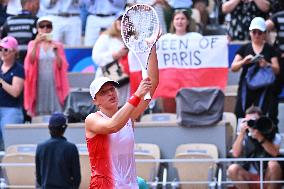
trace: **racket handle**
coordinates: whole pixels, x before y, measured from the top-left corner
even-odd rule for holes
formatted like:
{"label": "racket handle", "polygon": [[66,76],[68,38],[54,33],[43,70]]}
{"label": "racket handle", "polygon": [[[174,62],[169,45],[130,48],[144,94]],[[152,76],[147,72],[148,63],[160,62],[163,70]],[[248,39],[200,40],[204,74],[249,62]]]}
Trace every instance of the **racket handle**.
{"label": "racket handle", "polygon": [[144,100],[151,100],[151,96],[149,91],[144,97]]}
{"label": "racket handle", "polygon": [[[148,77],[148,74],[146,69],[144,68],[142,68],[142,78],[144,79]],[[144,97],[144,100],[151,100],[151,96],[149,91]]]}

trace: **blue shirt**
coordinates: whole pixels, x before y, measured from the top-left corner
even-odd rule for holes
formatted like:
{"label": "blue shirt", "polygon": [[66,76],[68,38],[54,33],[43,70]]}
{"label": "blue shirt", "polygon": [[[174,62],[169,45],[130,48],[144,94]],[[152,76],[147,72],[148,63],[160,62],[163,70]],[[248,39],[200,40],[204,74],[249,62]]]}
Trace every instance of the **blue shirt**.
{"label": "blue shirt", "polygon": [[[16,98],[11,95],[8,93],[1,87],[0,90],[0,107],[22,107],[22,95],[21,95],[17,97]],[[12,84],[12,81],[14,77],[25,78],[24,71],[24,69],[22,65],[16,62],[6,73],[3,73],[1,69],[0,70],[0,76],[3,80],[9,84]]]}

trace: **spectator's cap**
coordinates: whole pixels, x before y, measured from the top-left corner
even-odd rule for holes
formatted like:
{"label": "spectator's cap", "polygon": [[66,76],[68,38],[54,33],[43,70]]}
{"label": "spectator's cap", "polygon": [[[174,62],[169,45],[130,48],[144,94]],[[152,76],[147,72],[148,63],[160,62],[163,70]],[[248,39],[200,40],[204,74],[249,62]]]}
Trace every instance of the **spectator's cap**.
{"label": "spectator's cap", "polygon": [[107,77],[99,77],[95,79],[94,79],[90,85],[89,90],[90,90],[90,94],[92,97],[92,99],[94,99],[96,94],[97,94],[97,93],[101,88],[104,84],[109,82],[113,84],[113,85],[117,87],[119,84],[119,83]]}
{"label": "spectator's cap", "polygon": [[37,21],[37,25],[39,25],[41,22],[46,21],[51,23],[52,25],[52,20],[50,16],[44,16],[40,17]]}
{"label": "spectator's cap", "polygon": [[256,17],[251,21],[249,29],[250,31],[256,29],[257,29],[263,32],[266,31],[266,27],[265,20],[261,17]]}
{"label": "spectator's cap", "polygon": [[52,114],[50,119],[49,122],[49,128],[60,129],[65,129],[67,126],[67,121],[65,117],[62,113],[56,112]]}
{"label": "spectator's cap", "polygon": [[18,44],[17,40],[13,37],[12,36],[9,36],[5,37],[1,40],[0,45],[0,47],[9,49],[13,49],[18,50]]}

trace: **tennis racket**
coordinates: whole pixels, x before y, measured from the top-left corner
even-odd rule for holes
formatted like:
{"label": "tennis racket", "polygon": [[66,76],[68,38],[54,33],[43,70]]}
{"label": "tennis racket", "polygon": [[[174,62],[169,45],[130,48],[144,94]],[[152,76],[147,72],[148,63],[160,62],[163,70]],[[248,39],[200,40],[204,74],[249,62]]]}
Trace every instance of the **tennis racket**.
{"label": "tennis racket", "polygon": [[[142,75],[143,80],[148,77],[147,70],[150,53],[152,48],[156,42],[159,34],[159,22],[157,14],[153,7],[145,4],[137,4],[127,9],[122,18],[121,25],[121,33],[123,41],[130,51],[134,54],[138,61],[141,67]],[[151,98],[150,93],[147,93],[144,98],[146,100]]]}

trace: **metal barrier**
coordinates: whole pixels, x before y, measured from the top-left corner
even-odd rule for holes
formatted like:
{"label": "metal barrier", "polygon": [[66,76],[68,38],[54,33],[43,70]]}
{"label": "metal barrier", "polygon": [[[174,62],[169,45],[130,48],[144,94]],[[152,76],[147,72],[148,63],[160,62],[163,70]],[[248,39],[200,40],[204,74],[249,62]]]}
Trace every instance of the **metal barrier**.
{"label": "metal barrier", "polygon": [[[213,178],[213,180],[201,181],[179,181],[175,179],[172,181],[168,181],[166,177],[166,174],[163,174],[163,179],[162,177],[160,181],[158,176],[154,182],[148,182],[148,183],[152,189],[157,189],[158,186],[162,186],[163,189],[168,188],[167,186],[171,186],[169,187],[173,189],[180,188],[178,187],[182,184],[207,184],[209,189],[217,189],[215,188],[221,189],[226,188],[226,186],[239,183],[249,183],[247,184],[256,183],[260,183],[260,189],[263,189],[265,183],[283,183],[284,185],[284,180],[274,181],[265,181],[264,179],[263,170],[263,166],[264,162],[272,161],[284,161],[284,158],[221,158],[217,159],[171,159],[149,160],[142,160],[136,159],[136,162],[141,162],[145,163],[150,162],[169,163],[178,162],[213,162],[220,165],[225,163],[228,164],[232,162],[255,161],[259,161],[260,163],[260,180],[258,181],[231,181],[227,180],[226,173],[223,172],[227,170],[226,169],[225,166],[218,168],[218,170],[217,177]],[[223,179],[225,178],[226,180]]]}
{"label": "metal barrier", "polygon": [[[218,168],[218,173],[216,178],[214,175],[212,180],[200,181],[179,181],[176,179],[169,181],[167,179],[167,174],[168,170],[164,167],[162,171],[163,173],[161,178],[156,177],[155,181],[147,182],[152,189],[156,189],[161,186],[163,189],[170,188],[174,189],[178,188],[182,184],[207,184],[209,189],[213,189],[219,188],[217,189],[222,189],[231,184],[242,183],[260,183],[260,189],[263,189],[265,183],[283,183],[284,185],[284,180],[274,181],[264,181],[264,174],[260,171],[260,181],[233,181],[223,180],[226,179],[226,174],[224,174],[225,169],[226,165]],[[220,165],[225,163],[228,164],[232,162],[255,161],[260,161],[260,169],[263,170],[263,166],[264,162],[273,160],[274,161],[284,161],[284,158],[221,158],[219,159],[170,159],[148,160],[144,160],[136,159],[136,162],[147,163],[154,162],[165,163],[182,162],[186,163],[187,162],[213,162]],[[6,179],[2,174],[2,178],[0,178],[0,189],[9,188],[35,188],[35,186],[13,185],[9,185]],[[1,168],[10,167],[24,167],[35,166],[35,163],[0,163]]]}

